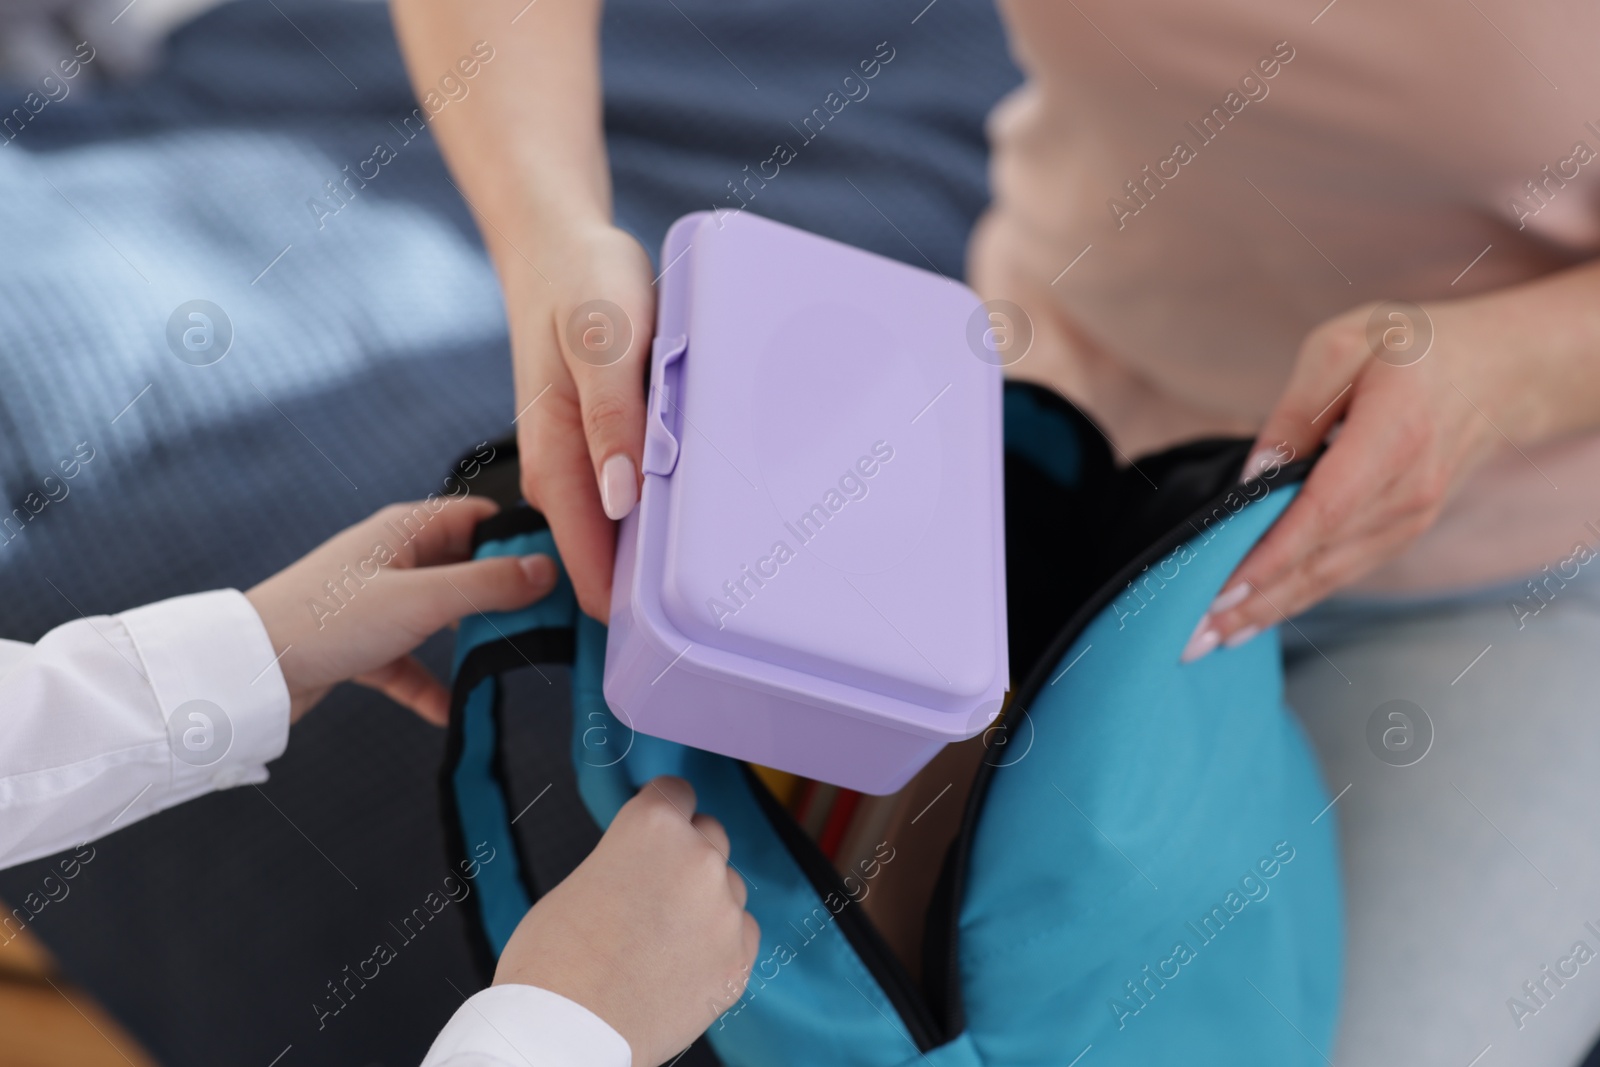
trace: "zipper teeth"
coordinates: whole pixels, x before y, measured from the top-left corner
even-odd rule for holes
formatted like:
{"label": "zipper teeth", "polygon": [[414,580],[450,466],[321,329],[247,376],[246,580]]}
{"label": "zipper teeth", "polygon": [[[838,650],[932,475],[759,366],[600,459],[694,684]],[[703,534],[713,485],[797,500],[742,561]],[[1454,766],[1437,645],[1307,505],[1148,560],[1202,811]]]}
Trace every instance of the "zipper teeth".
{"label": "zipper teeth", "polygon": [[[1224,503],[1240,486],[1234,483],[1190,510],[1181,523],[1159,538],[1111,576],[1067,621],[1033,667],[1012,701],[1006,719],[1013,718],[1017,709],[1034,698],[1059,659],[1087,626],[1141,570],[1190,540],[1199,530],[1193,525],[1195,520]],[[1263,480],[1269,489],[1301,481],[1311,468],[1311,460],[1283,466],[1275,477]],[[987,777],[981,769],[979,777]]]}
{"label": "zipper teeth", "polygon": [[749,766],[748,762],[741,765],[747,785],[782,842],[822,899],[824,908],[831,893],[846,902],[834,916],[848,942],[888,998],[921,1053],[937,1047],[941,1030],[919,988],[848,892],[836,868]]}
{"label": "zipper teeth", "polygon": [[[947,1009],[947,1026],[941,1026],[924,994],[866,916],[855,909],[837,869],[747,765],[743,766],[746,781],[766,817],[825,904],[829,892],[849,902],[834,917],[851,946],[895,1008],[919,1052],[927,1052],[965,1030],[964,1006],[957,983]],[[1232,483],[1191,510],[1182,521],[1123,566],[1075,611],[1054,637],[1008,705],[1007,712],[998,725],[1010,725],[1039,692],[1057,660],[1134,575],[1194,536],[1193,521],[1224,502],[1239,486]],[[951,851],[953,858],[952,883],[942,916],[930,909],[924,931],[941,924],[948,930],[945,978],[955,982],[959,932],[954,925],[959,916],[973,836],[996,766],[986,761],[978,767]],[[1270,487],[1301,481],[1313,462],[1302,461],[1282,467],[1276,476],[1263,480]]]}
{"label": "zipper teeth", "polygon": [[[1011,726],[1043,688],[1055,665],[1086,628],[1139,572],[1195,536],[1194,520],[1220,506],[1239,486],[1232,483],[1190,511],[1183,520],[1124,565],[1073,613],[1037,660],[1023,685],[1016,691],[999,726]],[[964,1006],[958,982],[959,931],[957,927],[974,835],[989,786],[999,766],[985,760],[975,774],[958,833],[952,844],[953,865],[951,890],[945,899],[946,915],[929,915],[924,929],[933,929],[937,921],[947,930],[945,976],[952,985],[946,1020],[960,1024],[951,1026],[951,1037],[965,1029]],[[1301,482],[1312,466],[1313,459],[1282,466],[1276,476],[1262,479],[1269,488]]]}

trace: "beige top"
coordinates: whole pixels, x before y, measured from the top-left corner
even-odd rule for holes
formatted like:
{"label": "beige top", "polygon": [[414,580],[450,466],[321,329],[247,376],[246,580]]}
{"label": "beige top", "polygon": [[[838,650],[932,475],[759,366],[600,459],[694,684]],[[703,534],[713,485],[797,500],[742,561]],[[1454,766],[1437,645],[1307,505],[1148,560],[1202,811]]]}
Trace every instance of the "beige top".
{"label": "beige top", "polygon": [[[984,296],[1014,300],[1035,318],[1036,344],[1014,373],[1055,385],[1085,404],[1131,456],[1203,433],[1251,433],[1280,397],[1301,340],[1317,323],[1365,301],[1392,298],[1423,302],[1502,288],[1581,262],[1600,252],[1600,7],[1538,0],[1420,0],[1397,6],[1354,0],[1292,5],[1255,0],[1136,4],[1091,0],[1002,0],[1014,53],[1028,80],[991,115],[995,208],[973,239],[970,274]],[[1600,437],[1517,453],[1507,450],[1468,484],[1432,532],[1368,585],[1389,590],[1470,585],[1529,573],[1600,537],[1600,468]]]}

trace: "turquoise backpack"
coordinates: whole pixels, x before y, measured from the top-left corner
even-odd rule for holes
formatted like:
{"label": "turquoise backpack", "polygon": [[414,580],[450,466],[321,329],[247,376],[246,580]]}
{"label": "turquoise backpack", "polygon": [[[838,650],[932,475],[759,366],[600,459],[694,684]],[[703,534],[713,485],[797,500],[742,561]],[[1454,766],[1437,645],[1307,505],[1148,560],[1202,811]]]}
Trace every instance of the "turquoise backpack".
{"label": "turquoise backpack", "polygon": [[[515,707],[501,707],[499,677],[539,665],[571,665],[573,760],[582,801],[602,828],[640,785],[658,774],[683,775],[727,830],[763,940],[747,991],[708,1031],[718,1057],[736,1067],[1059,1065],[1313,1065],[1331,1055],[1341,978],[1342,926],[1334,815],[1307,740],[1286,703],[1276,633],[1182,666],[1179,652],[1221,584],[1292,499],[1310,464],[1301,461],[1244,487],[1236,484],[1248,441],[1198,441],[1119,470],[1094,424],[1054,393],[1013,382],[1005,393],[1008,590],[1012,680],[1020,679],[977,778],[929,908],[919,984],[888,949],[830,862],[745,764],[631,732],[611,714],[600,693],[606,629],[579,612],[565,575],[553,596],[525,611],[463,620],[455,659],[451,737],[443,784],[450,847],[485,841],[520,861],[482,867],[473,934],[488,966],[537,896],[515,837],[499,738]],[[541,515],[525,507],[496,516],[479,529],[477,556],[555,551]]]}

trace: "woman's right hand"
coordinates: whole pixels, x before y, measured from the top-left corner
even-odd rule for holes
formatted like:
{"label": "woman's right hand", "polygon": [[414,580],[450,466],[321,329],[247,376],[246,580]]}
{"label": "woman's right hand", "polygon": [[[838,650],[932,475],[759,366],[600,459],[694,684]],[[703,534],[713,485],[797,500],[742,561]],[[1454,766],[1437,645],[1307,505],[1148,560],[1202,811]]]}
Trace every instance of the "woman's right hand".
{"label": "woman's right hand", "polygon": [[496,256],[505,294],[512,346],[522,490],[527,500],[545,514],[583,611],[605,622],[610,602],[616,521],[631,512],[638,499],[645,420],[645,379],[654,324],[654,293],[650,259],[636,240],[615,226],[595,222],[554,237],[533,237],[537,267],[512,246]]}
{"label": "woman's right hand", "polygon": [[630,512],[638,498],[644,425],[644,377],[653,326],[652,263],[636,240],[614,226],[601,97],[599,33],[602,0],[564,0],[557,4],[500,4],[474,0],[390,0],[394,25],[416,93],[432,117],[429,127],[454,176],[453,181],[476,218],[504,292],[514,366],[516,422],[525,497],[545,513],[584,612],[603,621],[608,615],[616,519]]}

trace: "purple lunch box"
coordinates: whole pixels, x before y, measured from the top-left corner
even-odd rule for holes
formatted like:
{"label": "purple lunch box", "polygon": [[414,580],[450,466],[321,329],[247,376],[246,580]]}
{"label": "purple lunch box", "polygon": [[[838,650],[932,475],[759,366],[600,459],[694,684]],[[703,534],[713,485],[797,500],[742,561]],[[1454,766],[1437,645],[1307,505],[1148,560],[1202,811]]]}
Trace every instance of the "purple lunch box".
{"label": "purple lunch box", "polygon": [[1001,373],[978,296],[950,279],[750,214],[702,212],[678,220],[664,242],[639,506],[620,524],[603,689],[618,719],[640,732],[872,794],[896,791],[945,744],[976,735],[998,716],[1008,684],[1002,489]]}

